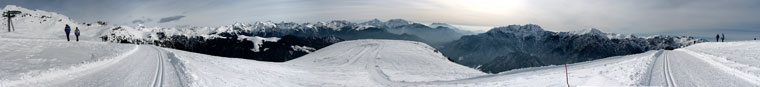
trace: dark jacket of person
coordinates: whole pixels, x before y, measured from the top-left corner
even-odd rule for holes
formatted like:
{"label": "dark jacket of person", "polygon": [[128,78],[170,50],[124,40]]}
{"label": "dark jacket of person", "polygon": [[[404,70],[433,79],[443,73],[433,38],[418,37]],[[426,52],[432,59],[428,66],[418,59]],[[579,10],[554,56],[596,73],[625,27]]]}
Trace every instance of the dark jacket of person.
{"label": "dark jacket of person", "polygon": [[80,30],[77,28],[76,27],[75,34],[76,36],[80,36]]}
{"label": "dark jacket of person", "polygon": [[722,33],[721,36],[721,42],[724,42],[725,40],[725,34]]}
{"label": "dark jacket of person", "polygon": [[70,28],[67,24],[65,27],[65,33],[68,34],[70,33]]}

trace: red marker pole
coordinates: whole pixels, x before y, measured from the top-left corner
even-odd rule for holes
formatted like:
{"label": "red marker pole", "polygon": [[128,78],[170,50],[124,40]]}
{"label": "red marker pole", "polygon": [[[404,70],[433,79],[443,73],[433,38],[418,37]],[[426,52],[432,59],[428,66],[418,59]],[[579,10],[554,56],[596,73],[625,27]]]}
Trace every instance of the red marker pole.
{"label": "red marker pole", "polygon": [[566,80],[568,87],[570,87],[569,80],[568,71],[567,70],[567,66],[568,65],[564,64],[566,72]]}

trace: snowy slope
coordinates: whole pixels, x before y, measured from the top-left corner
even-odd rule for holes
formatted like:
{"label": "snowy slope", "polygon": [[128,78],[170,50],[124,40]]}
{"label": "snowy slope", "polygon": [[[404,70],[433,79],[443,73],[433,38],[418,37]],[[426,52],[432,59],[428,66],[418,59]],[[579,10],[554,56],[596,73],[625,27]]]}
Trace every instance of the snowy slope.
{"label": "snowy slope", "polygon": [[[220,86],[328,86],[429,86],[433,87],[464,86],[489,87],[516,86],[538,87],[555,86],[565,86],[565,67],[556,65],[518,69],[494,74],[488,74],[450,62],[433,48],[420,42],[391,40],[355,40],[342,42],[329,46],[297,59],[282,63],[269,62],[232,58],[219,57],[177,50],[147,46],[123,45],[99,42],[69,42],[58,40],[40,40],[0,38],[4,42],[12,43],[0,45],[3,49],[0,53],[8,56],[0,56],[4,60],[1,72],[0,86],[107,86],[111,87],[160,85],[167,86],[192,86],[197,87]],[[672,51],[660,50],[631,55],[612,57],[567,65],[570,86],[737,86],[741,87],[752,86],[760,86],[755,62],[757,54],[758,42],[754,41],[745,42],[703,43]],[[87,48],[101,48],[93,50]]]}
{"label": "snowy slope", "polygon": [[0,61],[0,75],[0,86],[12,86],[18,84],[37,81],[58,80],[53,78],[65,76],[70,74],[88,70],[99,66],[108,65],[104,62],[114,62],[115,58],[121,56],[134,48],[134,45],[115,44],[100,42],[67,42],[64,40],[50,40],[28,39],[16,39],[0,38],[0,42],[4,42],[0,46]]}
{"label": "snowy slope", "polygon": [[129,45],[115,44],[91,42],[67,42],[63,40],[50,41],[46,40],[22,39],[16,39],[0,38],[0,42],[4,42],[0,46],[0,61],[0,73],[0,78],[9,80],[22,78],[27,76],[46,72],[50,69],[61,69],[70,68],[68,67],[96,61],[104,60],[111,57],[117,56],[133,47]]}
{"label": "snowy slope", "polygon": [[164,51],[154,46],[141,46],[125,44],[118,44],[102,42],[85,41],[75,42],[68,42],[64,40],[22,39],[16,39],[0,38],[0,41],[7,44],[0,44],[0,54],[2,54],[0,64],[0,87],[78,87],[82,86],[91,87],[108,87],[165,86],[169,87],[178,86],[185,86],[190,82],[179,67],[175,59],[168,58]]}
{"label": "snowy slope", "polygon": [[382,77],[394,81],[415,82],[420,81],[451,80],[464,78],[485,74],[481,72],[449,61],[441,54],[435,51],[435,49],[423,43],[410,41],[386,40],[356,40],[352,41],[348,41],[335,44],[299,58],[286,62],[286,64],[292,64],[307,67],[319,67],[312,70],[315,72],[324,72],[331,73],[331,71],[356,72],[379,72],[387,76]]}
{"label": "snowy slope", "polygon": [[[193,86],[321,86],[430,86],[434,87],[445,86],[465,86],[488,87],[515,86],[532,87],[565,86],[565,67],[556,65],[512,70],[495,74],[485,74],[447,61],[432,49],[418,42],[386,40],[354,40],[335,44],[302,57],[285,63],[277,63],[215,57],[181,51],[171,50],[186,65],[194,80]],[[688,86],[758,86],[756,74],[757,70],[750,66],[740,67],[741,63],[728,62],[722,65],[720,61],[714,64],[704,59],[722,58],[691,53],[686,50],[697,48],[704,48],[701,43],[692,47],[671,51],[662,50],[650,51],[644,53],[631,55],[610,57],[592,61],[568,64],[569,82],[571,86],[671,86],[675,85]],[[759,53],[740,53],[743,56],[736,59],[752,58]],[[760,44],[756,42],[749,43],[739,42],[727,46],[747,46],[751,44]],[[711,73],[693,73],[693,68],[698,68]],[[748,52],[758,52],[753,49],[737,49],[733,51]],[[251,84],[225,84],[228,83],[249,83],[256,82]],[[268,78],[266,79],[251,79],[253,78]],[[709,79],[724,79],[722,80],[707,80]],[[707,46],[712,43],[703,43]],[[723,66],[728,66],[734,68],[727,68]]]}
{"label": "snowy slope", "polygon": [[[702,66],[710,66],[708,67],[703,67],[695,68],[689,71],[704,70],[710,70],[708,68],[713,68],[712,73],[707,73],[703,72],[700,77],[692,77],[704,81],[708,81],[712,83],[729,83],[729,86],[756,86],[760,85],[760,61],[760,41],[739,41],[735,42],[713,42],[697,44],[683,49],[675,50],[683,54],[694,56],[686,60],[700,60],[699,64]],[[698,83],[691,82],[689,86],[717,86],[721,84]],[[719,80],[709,80],[711,79],[721,79]],[[696,66],[688,66],[692,68]],[[707,78],[700,78],[702,77],[709,77]]]}
{"label": "snowy slope", "polygon": [[[297,59],[283,63],[262,62],[249,60],[222,58],[175,50],[170,50],[184,64],[194,80],[192,86],[531,86],[535,87],[548,86],[563,86],[564,68],[560,66],[550,66],[515,70],[497,74],[487,75],[479,71],[449,62],[441,55],[429,47],[418,42],[387,40],[353,40],[335,44]],[[645,53],[627,56],[608,58],[600,60],[569,65],[571,82],[575,85],[605,85],[609,86],[634,85],[638,84],[638,78],[642,77],[653,57],[658,55],[660,51],[653,51]],[[247,83],[245,84],[228,84],[230,83]]]}
{"label": "snowy slope", "polygon": [[[387,40],[352,40],[338,43],[327,47],[291,61],[283,63],[262,62],[250,60],[223,58],[204,55],[175,50],[170,50],[186,65],[194,80],[193,86],[371,86],[392,85],[405,82],[418,82],[460,79],[483,75],[485,75],[485,73],[447,61],[440,53],[436,53],[433,48],[422,43],[409,41]],[[229,83],[247,83],[245,84],[227,84]]]}
{"label": "snowy slope", "polygon": [[15,30],[11,32],[7,32],[7,23],[5,22],[6,18],[4,17],[2,18],[3,22],[2,28],[0,28],[4,32],[0,32],[0,37],[11,38],[25,38],[48,39],[66,39],[65,35],[64,28],[67,23],[71,28],[71,37],[74,41],[74,35],[73,33],[76,28],[79,28],[81,33],[80,40],[92,40],[96,41],[101,39],[97,38],[108,33],[107,31],[113,27],[109,26],[104,26],[96,24],[91,24],[91,26],[88,26],[81,23],[73,21],[66,16],[53,12],[49,12],[38,10],[31,10],[23,8],[13,5],[8,5],[1,9],[3,12],[11,10],[19,11],[23,12],[12,19]]}

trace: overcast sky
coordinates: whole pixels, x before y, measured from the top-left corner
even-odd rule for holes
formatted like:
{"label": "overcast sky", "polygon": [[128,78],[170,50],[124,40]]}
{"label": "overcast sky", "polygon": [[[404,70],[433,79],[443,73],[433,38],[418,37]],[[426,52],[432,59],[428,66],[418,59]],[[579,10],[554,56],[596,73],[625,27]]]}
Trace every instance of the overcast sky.
{"label": "overcast sky", "polygon": [[640,33],[658,33],[707,37],[720,32],[734,34],[742,38],[726,38],[730,39],[749,39],[760,36],[760,0],[348,0],[342,1],[332,0],[173,0],[1,0],[0,5],[16,5],[26,8],[43,10],[61,13],[81,22],[92,22],[100,20],[106,21],[112,24],[122,24],[126,25],[141,23],[150,26],[176,26],[180,25],[203,26],[218,26],[227,25],[237,22],[271,21],[278,22],[311,22],[337,20],[345,20],[358,22],[370,20],[376,18],[384,20],[399,18],[422,23],[442,22],[457,25],[470,30],[486,30],[496,26],[504,26],[514,24],[538,24],[547,30],[556,31],[566,31],[594,28],[607,32],[635,34]]}

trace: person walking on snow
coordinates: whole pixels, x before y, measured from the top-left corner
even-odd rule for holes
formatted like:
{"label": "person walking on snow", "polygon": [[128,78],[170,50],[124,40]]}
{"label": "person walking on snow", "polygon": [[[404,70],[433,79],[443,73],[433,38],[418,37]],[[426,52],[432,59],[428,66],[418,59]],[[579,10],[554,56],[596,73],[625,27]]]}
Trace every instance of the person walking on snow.
{"label": "person walking on snow", "polygon": [[720,34],[716,35],[716,42],[719,42],[720,36]]}
{"label": "person walking on snow", "polygon": [[721,37],[721,42],[725,42],[724,39],[725,41],[725,36],[722,32]]}
{"label": "person walking on snow", "polygon": [[79,41],[78,37],[80,36],[80,29],[79,31],[78,26],[75,31],[76,41],[78,42]]}
{"label": "person walking on snow", "polygon": [[70,33],[70,28],[68,24],[66,24],[65,27],[65,31],[67,39],[67,41],[70,41],[69,35]]}

